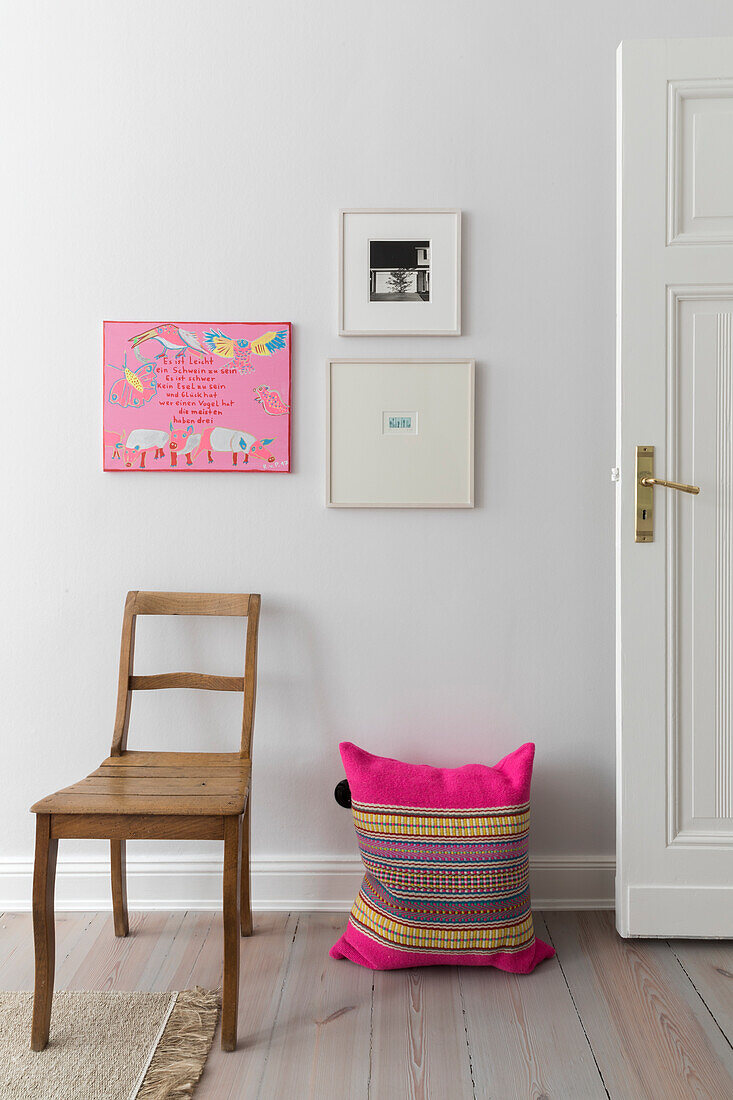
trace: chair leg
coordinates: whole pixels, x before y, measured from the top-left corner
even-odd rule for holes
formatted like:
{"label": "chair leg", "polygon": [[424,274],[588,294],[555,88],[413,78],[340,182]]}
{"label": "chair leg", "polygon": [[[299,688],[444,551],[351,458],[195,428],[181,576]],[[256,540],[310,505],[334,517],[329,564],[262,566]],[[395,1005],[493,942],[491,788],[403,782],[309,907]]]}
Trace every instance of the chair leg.
{"label": "chair leg", "polygon": [[242,936],[251,936],[253,929],[251,904],[250,853],[250,798],[248,797],[243,823],[243,829],[240,880],[240,920]]}
{"label": "chair leg", "polygon": [[42,1051],[48,1043],[53,993],[55,962],[54,893],[58,840],[51,837],[51,814],[37,814],[33,891],[33,921],[35,956],[35,981],[31,1041],[31,1050]]}
{"label": "chair leg", "polygon": [[240,926],[239,908],[240,886],[239,877],[241,858],[241,816],[224,817],[223,921],[224,935],[224,950],[221,1045],[223,1051],[233,1051],[236,1047],[237,1033],[239,976]]}
{"label": "chair leg", "polygon": [[113,839],[110,841],[111,857],[111,881],[115,936],[124,937],[128,935],[129,927],[127,904],[126,869],[126,841]]}

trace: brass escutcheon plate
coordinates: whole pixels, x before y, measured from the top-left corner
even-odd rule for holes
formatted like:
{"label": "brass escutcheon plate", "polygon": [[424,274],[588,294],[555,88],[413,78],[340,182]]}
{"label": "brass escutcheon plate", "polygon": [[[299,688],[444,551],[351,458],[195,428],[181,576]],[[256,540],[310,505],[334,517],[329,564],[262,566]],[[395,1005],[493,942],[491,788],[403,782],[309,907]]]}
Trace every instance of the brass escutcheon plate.
{"label": "brass escutcheon plate", "polygon": [[641,478],[654,476],[654,445],[636,446],[635,481],[635,542],[641,543],[654,541],[654,487],[641,485]]}

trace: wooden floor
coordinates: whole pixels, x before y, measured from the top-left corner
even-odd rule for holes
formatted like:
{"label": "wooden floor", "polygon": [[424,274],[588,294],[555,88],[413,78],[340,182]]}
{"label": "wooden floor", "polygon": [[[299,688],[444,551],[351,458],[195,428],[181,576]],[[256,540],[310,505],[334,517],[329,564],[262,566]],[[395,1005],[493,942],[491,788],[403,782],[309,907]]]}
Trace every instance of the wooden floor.
{"label": "wooden floor", "polygon": [[[536,1098],[646,1100],[733,1099],[733,942],[623,941],[615,935],[612,913],[538,914],[538,932],[553,942],[558,954],[530,976],[516,977],[492,969],[440,968],[374,973],[327,955],[345,922],[345,914],[255,914],[255,936],[242,942],[239,1050],[224,1055],[215,1043],[195,1100],[307,1100],[434,1098],[439,1100]],[[110,913],[57,915],[57,988],[168,990],[198,984],[212,988],[221,984],[221,917],[212,913],[159,913],[131,914],[131,936],[115,940]],[[33,963],[31,919],[27,914],[0,916],[0,989],[32,989]]]}

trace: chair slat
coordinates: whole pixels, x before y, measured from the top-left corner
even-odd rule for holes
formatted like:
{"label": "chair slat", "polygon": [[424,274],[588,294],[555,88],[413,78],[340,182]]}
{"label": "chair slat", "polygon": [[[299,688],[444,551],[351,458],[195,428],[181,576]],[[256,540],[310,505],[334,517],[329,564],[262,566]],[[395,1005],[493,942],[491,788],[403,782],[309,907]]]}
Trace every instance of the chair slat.
{"label": "chair slat", "polygon": [[146,794],[123,796],[108,794],[95,794],[62,791],[35,804],[33,813],[75,813],[84,814],[101,813],[125,815],[132,814],[174,815],[178,816],[195,815],[239,815],[245,811],[247,789],[240,793],[203,796],[199,795],[167,795]]}
{"label": "chair slat", "polygon": [[117,767],[121,766],[130,767],[144,766],[149,767],[176,767],[180,766],[206,768],[210,766],[239,767],[247,763],[238,753],[208,752],[180,752],[145,750],[127,750],[123,755],[111,756],[102,761],[102,766]]}
{"label": "chair slat", "polygon": [[244,692],[244,677],[212,675],[208,674],[178,672],[174,673],[147,675],[132,675],[129,679],[129,689],[134,690],[145,690],[182,688],[221,691]]}
{"label": "chair slat", "polygon": [[81,814],[71,812],[67,814],[53,814],[51,818],[51,831],[54,838],[81,838],[102,839],[115,838],[138,839],[223,839],[223,815],[169,815],[163,816],[148,814]]}
{"label": "chair slat", "polygon": [[247,616],[249,607],[249,594],[203,593],[179,593],[138,591],[135,595],[133,613],[137,615],[188,615]]}
{"label": "chair slat", "polygon": [[91,774],[112,778],[116,776],[131,778],[135,777],[162,778],[182,778],[204,776],[223,778],[231,777],[234,771],[234,767],[207,766],[203,768],[179,766],[175,767],[131,766],[108,766],[102,765]]}
{"label": "chair slat", "polygon": [[100,775],[95,772],[65,790],[80,794],[117,794],[125,796],[143,794],[154,794],[204,796],[237,793],[248,785],[246,776],[175,776],[171,777],[151,776]]}

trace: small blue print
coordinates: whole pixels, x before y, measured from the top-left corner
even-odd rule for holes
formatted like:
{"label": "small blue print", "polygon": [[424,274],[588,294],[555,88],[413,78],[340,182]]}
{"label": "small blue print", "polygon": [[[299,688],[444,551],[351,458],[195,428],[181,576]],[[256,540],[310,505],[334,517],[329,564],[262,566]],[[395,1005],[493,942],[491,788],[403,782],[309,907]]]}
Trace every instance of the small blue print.
{"label": "small blue print", "polygon": [[382,416],[382,431],[385,434],[402,435],[417,435],[418,431],[418,414],[416,411],[384,410]]}

